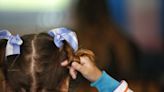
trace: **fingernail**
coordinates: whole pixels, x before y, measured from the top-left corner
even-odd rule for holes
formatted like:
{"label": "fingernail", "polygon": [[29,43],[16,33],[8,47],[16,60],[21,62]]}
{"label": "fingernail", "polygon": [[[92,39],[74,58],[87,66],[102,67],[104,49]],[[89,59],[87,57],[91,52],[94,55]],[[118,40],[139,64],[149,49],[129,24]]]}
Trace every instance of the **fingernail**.
{"label": "fingernail", "polygon": [[76,78],[75,74],[74,76],[72,76],[73,79],[77,79]]}
{"label": "fingernail", "polygon": [[67,62],[65,61],[64,61],[60,63],[62,64],[60,65],[65,66]]}
{"label": "fingernail", "polygon": [[62,67],[64,64],[63,62],[60,63]]}
{"label": "fingernail", "polygon": [[72,66],[76,66],[76,62],[74,62],[73,61]]}

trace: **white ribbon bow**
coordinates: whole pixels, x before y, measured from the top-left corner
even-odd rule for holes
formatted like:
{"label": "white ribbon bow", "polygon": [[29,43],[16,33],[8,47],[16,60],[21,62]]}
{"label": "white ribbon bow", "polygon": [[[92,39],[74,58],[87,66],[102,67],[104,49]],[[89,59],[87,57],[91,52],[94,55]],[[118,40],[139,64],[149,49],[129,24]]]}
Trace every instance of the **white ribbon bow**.
{"label": "white ribbon bow", "polygon": [[54,37],[54,42],[57,47],[60,48],[63,46],[63,40],[65,40],[73,49],[75,53],[78,49],[78,42],[77,38],[76,33],[66,28],[61,27],[63,28],[58,28],[50,30],[48,33],[50,36]]}
{"label": "white ribbon bow", "polygon": [[8,30],[2,29],[4,30],[0,30],[0,39],[7,39],[8,40],[6,48],[6,56],[18,54],[20,54],[20,46],[23,42],[19,35],[13,36]]}

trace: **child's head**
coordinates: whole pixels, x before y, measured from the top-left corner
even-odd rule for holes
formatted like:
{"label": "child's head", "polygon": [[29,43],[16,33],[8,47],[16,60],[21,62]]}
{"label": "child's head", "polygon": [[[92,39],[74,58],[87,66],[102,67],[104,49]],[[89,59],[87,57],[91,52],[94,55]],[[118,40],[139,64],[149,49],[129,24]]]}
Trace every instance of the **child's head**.
{"label": "child's head", "polygon": [[54,42],[55,41],[53,36],[51,35],[53,34],[42,33],[38,33],[40,34],[31,34],[22,36],[21,39],[23,42],[20,46],[20,54],[15,54],[7,56],[6,57],[7,50],[6,50],[8,42],[8,40],[0,40],[0,63],[1,63],[3,67],[3,71],[5,79],[7,85],[5,90],[9,90],[6,92],[66,92],[63,90],[71,89],[67,88],[71,85],[70,83],[69,72],[67,68],[61,66],[60,63],[66,59],[70,60],[70,63],[74,58],[75,57],[74,53],[77,48],[78,47],[71,47],[73,46],[69,44],[68,45],[69,41],[62,41],[62,47],[56,46]]}

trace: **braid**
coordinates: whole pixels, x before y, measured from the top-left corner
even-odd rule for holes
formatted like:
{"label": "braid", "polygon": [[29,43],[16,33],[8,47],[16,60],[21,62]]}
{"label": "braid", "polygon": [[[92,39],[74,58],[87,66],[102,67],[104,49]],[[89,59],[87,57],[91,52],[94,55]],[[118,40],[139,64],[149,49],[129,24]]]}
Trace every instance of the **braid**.
{"label": "braid", "polygon": [[[78,49],[75,53],[69,44],[65,41],[64,42],[64,46],[63,44],[62,52],[65,52],[68,62],[68,65],[66,66],[71,66],[72,62],[76,62],[80,63],[80,57],[82,56],[86,56],[90,58],[90,60],[94,62],[95,57],[94,53],[90,50],[86,49]],[[79,77],[75,80],[74,80],[70,78],[68,79],[70,79],[69,82],[70,80],[69,85],[69,90],[68,88],[69,91],[67,92],[76,92],[74,87],[79,85],[76,84],[80,84],[80,83],[83,79],[84,78],[80,75],[77,76]]]}
{"label": "braid", "polygon": [[90,50],[86,49],[82,49],[82,48],[77,50],[74,54],[73,50],[67,42],[63,42],[66,44],[63,46],[63,48],[66,53],[69,64],[68,64],[69,66],[72,62],[76,62],[80,63],[80,58],[81,56],[85,56],[89,57],[91,61],[95,61],[95,54]]}
{"label": "braid", "polygon": [[63,49],[65,52],[67,56],[67,59],[69,64],[67,65],[70,65],[73,61],[78,62],[80,63],[80,59],[79,56],[76,55],[73,51],[73,50],[69,44],[65,41],[64,40],[64,44]]}

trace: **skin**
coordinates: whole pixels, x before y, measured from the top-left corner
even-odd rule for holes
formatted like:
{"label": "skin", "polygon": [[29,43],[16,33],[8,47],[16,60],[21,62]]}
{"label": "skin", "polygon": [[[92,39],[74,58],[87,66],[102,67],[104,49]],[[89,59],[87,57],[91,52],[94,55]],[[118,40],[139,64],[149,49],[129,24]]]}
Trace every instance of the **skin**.
{"label": "skin", "polygon": [[[77,75],[78,72],[82,74],[84,78],[85,78],[91,82],[94,82],[100,78],[102,74],[101,70],[86,56],[82,56],[81,58],[80,56],[80,63],[74,62],[70,65],[72,66],[67,67],[69,68],[69,72],[72,78],[75,79],[76,79]],[[68,61],[66,60],[62,62],[61,65],[61,66],[66,67],[68,65]]]}

